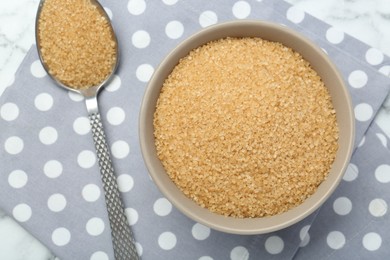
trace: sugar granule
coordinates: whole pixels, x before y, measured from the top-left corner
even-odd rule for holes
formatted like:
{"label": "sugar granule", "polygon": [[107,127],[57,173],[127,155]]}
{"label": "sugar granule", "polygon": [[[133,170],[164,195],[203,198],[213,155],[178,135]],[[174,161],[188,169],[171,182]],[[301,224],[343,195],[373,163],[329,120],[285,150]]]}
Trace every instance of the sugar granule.
{"label": "sugar granule", "polygon": [[90,0],[46,0],[43,4],[42,10],[38,22],[38,34],[42,57],[51,74],[65,85],[77,89],[86,88],[99,85],[111,74],[116,61],[116,43],[108,20],[101,14],[96,6],[92,4]]}
{"label": "sugar granule", "polygon": [[270,216],[282,213],[300,204],[314,193],[327,176],[334,160],[338,147],[338,130],[335,111],[328,91],[320,77],[300,54],[281,44],[256,38],[227,38],[210,42],[190,52],[186,57],[182,58],[163,84],[154,115],[154,127],[155,143],[158,155],[168,175],[187,197],[213,212],[227,216],[246,218]]}

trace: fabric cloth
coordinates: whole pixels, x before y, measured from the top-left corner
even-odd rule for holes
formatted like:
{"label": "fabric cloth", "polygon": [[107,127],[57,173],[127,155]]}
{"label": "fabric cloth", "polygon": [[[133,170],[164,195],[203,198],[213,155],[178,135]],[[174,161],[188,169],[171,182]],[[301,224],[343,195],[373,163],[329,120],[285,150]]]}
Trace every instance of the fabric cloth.
{"label": "fabric cloth", "polygon": [[[353,101],[356,118],[356,145],[362,139],[389,90],[389,79],[377,72],[383,64],[389,64],[389,59],[366,45],[282,1],[232,1],[186,1],[168,0],[156,1],[100,0],[110,15],[119,41],[121,64],[113,80],[99,96],[100,111],[111,151],[120,189],[137,243],[138,250],[143,259],[290,259],[294,257],[308,259],[320,250],[322,258],[332,255],[341,259],[364,249],[364,243],[358,243],[357,228],[369,225],[378,225],[371,229],[384,240],[386,234],[382,221],[389,213],[367,213],[367,200],[378,198],[383,200],[373,202],[374,208],[387,208],[388,194],[384,185],[389,185],[389,162],[384,159],[388,154],[372,134],[356,152],[345,178],[351,179],[351,171],[359,169],[358,179],[379,166],[379,182],[371,178],[371,182],[347,181],[342,183],[335,194],[322,209],[289,228],[266,235],[244,236],[227,234],[210,229],[189,219],[176,210],[167,199],[163,197],[151,180],[143,162],[138,141],[138,115],[143,92],[155,68],[176,45],[192,34],[211,24],[238,19],[250,19],[265,20],[281,23],[302,33],[315,42],[325,50],[341,71],[348,85]],[[61,259],[113,259],[110,231],[95,151],[86,110],[82,97],[65,91],[55,85],[45,73],[38,59],[36,49],[33,45],[17,73],[15,81],[0,98],[0,165],[0,206]],[[361,193],[361,186],[376,193],[366,197]],[[377,251],[390,253],[382,244]],[[370,245],[367,253],[375,254],[374,246]],[[338,231],[344,235],[344,244],[339,233],[328,234],[333,231]],[[382,142],[387,139],[379,132]],[[337,200],[340,195],[348,199]],[[349,224],[341,226],[348,219]]]}
{"label": "fabric cloth", "polygon": [[343,179],[333,195],[324,203],[312,225],[304,227],[301,234],[303,241],[294,259],[388,259],[390,252],[387,245],[390,238],[388,224],[390,220],[390,215],[388,211],[388,204],[390,200],[390,159],[389,140],[375,124],[367,132],[363,141],[356,150]]}

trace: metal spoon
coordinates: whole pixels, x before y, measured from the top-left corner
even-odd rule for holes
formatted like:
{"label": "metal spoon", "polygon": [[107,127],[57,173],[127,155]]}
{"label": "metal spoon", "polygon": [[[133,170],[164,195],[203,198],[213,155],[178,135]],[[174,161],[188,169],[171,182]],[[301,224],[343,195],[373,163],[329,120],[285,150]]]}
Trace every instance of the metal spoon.
{"label": "metal spoon", "polygon": [[44,59],[41,47],[41,40],[39,36],[39,23],[43,6],[48,0],[41,0],[38,9],[36,19],[36,28],[35,30],[37,47],[40,59],[47,73],[60,87],[80,94],[84,96],[87,109],[89,116],[94,141],[99,164],[102,181],[105,194],[105,199],[110,223],[113,247],[116,259],[139,259],[135,245],[135,241],[124,211],[123,204],[121,200],[116,178],[110,157],[110,154],[106,140],[98,108],[97,96],[99,92],[110,79],[119,65],[118,43],[109,18],[104,9],[96,0],[90,0],[91,4],[95,5],[100,13],[107,21],[110,27],[112,39],[116,42],[116,61],[112,68],[111,73],[97,85],[79,89],[76,89],[65,84],[52,75],[50,69]]}

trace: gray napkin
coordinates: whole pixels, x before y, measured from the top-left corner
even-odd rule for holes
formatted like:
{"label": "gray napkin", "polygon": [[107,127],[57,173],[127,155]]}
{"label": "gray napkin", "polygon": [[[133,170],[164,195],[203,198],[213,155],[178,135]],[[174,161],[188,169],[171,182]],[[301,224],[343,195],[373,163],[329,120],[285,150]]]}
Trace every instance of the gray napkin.
{"label": "gray napkin", "polygon": [[[389,91],[388,79],[377,72],[378,67],[390,61],[387,57],[381,57],[381,64],[370,65],[371,58],[365,61],[369,47],[283,2],[267,0],[259,1],[220,1],[216,4],[211,1],[179,1],[173,0],[151,1],[113,1],[100,1],[112,16],[112,22],[117,33],[121,51],[121,64],[113,81],[100,95],[100,108],[108,142],[112,151],[113,161],[129,220],[135,235],[139,252],[144,259],[272,259],[289,259],[294,256],[317,213],[313,214],[295,225],[275,233],[255,236],[230,235],[212,230],[189,219],[176,210],[161,194],[151,180],[143,163],[138,142],[138,116],[141,99],[151,74],[167,53],[188,36],[213,23],[237,19],[259,19],[282,23],[301,32],[324,48],[340,69],[349,85],[355,109],[357,133],[355,140],[360,141]],[[113,259],[109,226],[95,153],[85,107],[81,97],[56,87],[42,69],[34,46],[27,56],[17,74],[14,84],[7,89],[0,99],[0,145],[0,206],[62,259]],[[376,143],[367,141],[366,145],[372,152],[377,150]],[[383,154],[375,152],[374,161]],[[337,225],[337,219],[327,224]],[[350,189],[358,194],[359,189]]]}
{"label": "gray napkin", "polygon": [[364,141],[356,150],[346,173],[339,186],[334,193],[321,208],[310,229],[307,227],[302,234],[303,242],[296,255],[296,259],[388,259],[390,253],[388,242],[390,238],[389,230],[390,213],[388,207],[390,200],[390,159],[389,140],[377,126],[373,124],[366,133]]}

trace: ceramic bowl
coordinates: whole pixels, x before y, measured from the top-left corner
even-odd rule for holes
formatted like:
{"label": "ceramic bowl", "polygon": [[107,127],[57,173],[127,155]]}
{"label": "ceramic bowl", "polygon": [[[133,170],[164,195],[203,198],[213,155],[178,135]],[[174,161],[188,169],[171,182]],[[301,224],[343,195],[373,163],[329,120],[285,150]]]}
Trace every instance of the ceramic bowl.
{"label": "ceramic bowl", "polygon": [[[354,142],[354,119],[350,96],[342,77],[335,66],[324,51],[299,33],[282,25],[261,21],[232,21],[208,27],[193,35],[180,44],[166,57],[155,71],[145,92],[141,107],[139,123],[140,142],[144,160],[150,174],[155,183],[164,195],[179,210],[191,219],[214,229],[228,233],[241,234],[261,234],[279,230],[294,224],[303,219],[320,207],[332,193],[339,183],[345,171],[350,159]],[[328,177],[321,184],[315,193],[298,206],[278,215],[259,218],[241,218],[227,217],[213,213],[207,209],[201,207],[185,196],[179,188],[169,178],[156,154],[154,135],[153,119],[157,100],[164,81],[181,58],[185,56],[192,50],[208,42],[226,37],[258,37],[270,41],[279,42],[301,54],[311,65],[321,77],[329,91],[335,109],[339,131],[339,147]]]}

